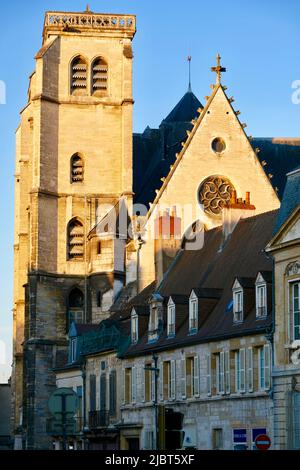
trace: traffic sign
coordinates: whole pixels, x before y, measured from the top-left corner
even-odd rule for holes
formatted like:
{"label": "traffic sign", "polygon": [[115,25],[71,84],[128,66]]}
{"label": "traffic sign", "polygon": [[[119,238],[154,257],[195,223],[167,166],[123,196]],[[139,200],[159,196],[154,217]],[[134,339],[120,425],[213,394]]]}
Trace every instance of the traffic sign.
{"label": "traffic sign", "polygon": [[271,445],[271,441],[270,437],[265,434],[261,434],[256,437],[255,442],[257,449],[262,450],[267,450],[269,449]]}
{"label": "traffic sign", "polygon": [[55,416],[60,415],[63,413],[71,415],[75,414],[78,408],[78,399],[77,395],[72,388],[57,388],[52,394],[49,399],[48,403],[48,407],[51,414]]}

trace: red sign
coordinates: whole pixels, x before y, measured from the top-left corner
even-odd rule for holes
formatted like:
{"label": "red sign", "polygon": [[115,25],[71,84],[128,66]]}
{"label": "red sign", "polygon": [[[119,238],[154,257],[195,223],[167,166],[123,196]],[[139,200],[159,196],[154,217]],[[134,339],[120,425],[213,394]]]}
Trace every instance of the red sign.
{"label": "red sign", "polygon": [[256,437],[255,442],[257,449],[262,450],[267,450],[270,448],[271,444],[271,439],[265,434],[261,434]]}

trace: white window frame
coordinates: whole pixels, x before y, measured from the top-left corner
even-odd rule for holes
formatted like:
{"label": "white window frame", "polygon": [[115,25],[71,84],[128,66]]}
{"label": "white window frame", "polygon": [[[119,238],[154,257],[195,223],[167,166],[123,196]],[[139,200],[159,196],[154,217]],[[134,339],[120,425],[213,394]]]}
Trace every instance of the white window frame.
{"label": "white window frame", "polygon": [[[299,279],[295,279],[290,281],[289,282],[289,310],[290,322],[289,320],[290,327],[289,329],[291,338],[291,342],[295,341],[296,337],[295,333],[296,329],[295,324],[295,319],[294,298],[294,286],[298,284],[298,289],[299,307],[300,309],[300,281]],[[299,338],[296,338],[300,340],[300,321],[297,327],[299,330]],[[300,317],[300,312],[299,315]]]}
{"label": "white window frame", "polygon": [[258,375],[259,383],[258,383],[260,391],[266,391],[270,389],[271,385],[271,349],[270,344],[266,344],[258,347]]}
{"label": "white window frame", "polygon": [[167,314],[167,336],[170,337],[174,337],[176,332],[176,308],[175,304],[172,300],[171,297],[168,303]]}
{"label": "white window frame", "polygon": [[193,334],[197,333],[198,329],[198,299],[196,295],[195,295],[193,291],[192,293],[189,300],[189,334]]}
{"label": "white window frame", "polygon": [[154,306],[150,306],[149,326],[148,333],[148,340],[149,342],[156,341],[158,338],[158,306],[156,305]]}
{"label": "white window frame", "polygon": [[246,349],[242,348],[236,351],[235,352],[235,387],[236,393],[244,393],[245,391],[245,350]]}
{"label": "white window frame", "polygon": [[132,344],[136,344],[138,341],[138,316],[135,310],[133,309],[131,316],[131,342]]}
{"label": "white window frame", "polygon": [[71,353],[70,355],[71,363],[74,363],[76,361],[77,351],[77,337],[71,339]]}
{"label": "white window frame", "polygon": [[234,289],[233,292],[233,319],[234,323],[241,323],[243,322],[244,312],[244,293],[242,288],[238,288],[240,289]]}
{"label": "white window frame", "polygon": [[216,384],[217,394],[222,395],[226,394],[225,393],[225,367],[224,352],[222,351],[216,355]]}
{"label": "white window frame", "polygon": [[254,388],[253,381],[254,378],[253,373],[253,349],[252,347],[248,347],[246,351],[247,356],[246,358],[247,378],[247,388],[248,392],[253,392]]}
{"label": "white window frame", "polygon": [[[256,318],[260,319],[261,318],[265,318],[267,315],[267,286],[266,282],[262,283],[261,282],[256,284]],[[263,293],[263,295],[260,294],[261,290]]]}

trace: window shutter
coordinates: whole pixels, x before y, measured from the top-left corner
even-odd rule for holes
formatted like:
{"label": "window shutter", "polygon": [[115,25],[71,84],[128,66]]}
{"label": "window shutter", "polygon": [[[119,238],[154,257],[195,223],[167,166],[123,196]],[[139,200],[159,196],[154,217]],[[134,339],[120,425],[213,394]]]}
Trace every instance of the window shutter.
{"label": "window shutter", "polygon": [[200,375],[199,360],[199,356],[197,353],[194,357],[194,395],[195,397],[199,397],[200,395]]}
{"label": "window shutter", "polygon": [[122,404],[123,406],[126,402],[126,372],[124,367],[122,370]]}
{"label": "window shutter", "polygon": [[117,397],[116,395],[117,391],[116,376],[116,372],[117,371],[113,370],[110,372],[109,381],[109,388],[110,392],[109,395],[110,409],[110,413],[111,415],[115,415],[116,411],[117,401]]}
{"label": "window shutter", "polygon": [[[159,360],[158,364],[159,370],[159,398],[162,402],[164,398],[164,383],[163,364],[163,360]],[[155,387],[155,375],[154,371],[152,374],[153,378],[153,391]],[[155,392],[153,392],[153,397],[155,396]],[[153,400],[154,402],[154,397]]]}
{"label": "window shutter", "polygon": [[267,345],[264,345],[264,350],[265,362],[264,360],[265,366],[265,387],[266,389],[270,389],[271,383],[271,349],[269,344],[265,344]]}
{"label": "window shutter", "polygon": [[171,378],[170,382],[171,394],[171,400],[175,400],[176,398],[176,362],[175,360],[171,360]]}
{"label": "window shutter", "polygon": [[106,375],[105,373],[100,375],[100,409],[101,411],[105,411],[106,409]]}
{"label": "window shutter", "polygon": [[220,389],[220,393],[223,394],[224,394],[225,390],[224,383],[224,375],[225,377],[224,370],[224,352],[220,352],[220,358],[219,356],[220,362],[220,383],[219,385]]}
{"label": "window shutter", "polygon": [[96,377],[93,373],[91,376],[90,374],[90,411],[96,411]]}
{"label": "window shutter", "polygon": [[210,396],[212,392],[211,381],[211,356],[209,352],[206,357],[207,365],[207,394]]}
{"label": "window shutter", "polygon": [[247,350],[247,379],[248,385],[247,383],[248,391],[251,392],[253,391],[253,351],[252,347],[249,347]]}
{"label": "window shutter", "polygon": [[186,398],[186,360],[184,356],[181,360],[181,395],[183,399]]}
{"label": "window shutter", "polygon": [[224,366],[225,370],[225,392],[226,394],[230,394],[231,389],[230,380],[231,376],[230,363],[230,351],[225,351],[224,362],[225,362]]}
{"label": "window shutter", "polygon": [[240,350],[240,390],[241,392],[245,392],[245,350],[244,348]]}
{"label": "window shutter", "polygon": [[218,354],[214,354],[213,359],[214,361],[215,359],[215,383],[216,393],[220,394],[220,355]]}
{"label": "window shutter", "polygon": [[131,370],[132,378],[132,395],[131,399],[132,403],[134,403],[136,402],[137,380],[137,371],[136,366],[133,366]]}
{"label": "window shutter", "polygon": [[146,396],[146,373],[149,373],[145,370],[146,364],[145,362],[144,364],[142,364],[140,372],[140,376],[141,394],[141,401],[144,402],[145,402]]}

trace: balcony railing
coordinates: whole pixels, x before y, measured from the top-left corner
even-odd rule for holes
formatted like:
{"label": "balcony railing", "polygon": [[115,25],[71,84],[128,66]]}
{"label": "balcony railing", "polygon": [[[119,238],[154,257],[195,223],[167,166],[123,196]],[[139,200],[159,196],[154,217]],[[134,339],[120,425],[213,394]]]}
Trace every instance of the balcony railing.
{"label": "balcony railing", "polygon": [[68,28],[89,29],[116,30],[134,34],[136,30],[136,19],[134,15],[123,15],[113,14],[115,15],[93,13],[93,12],[74,13],[60,12],[47,12],[45,16],[44,29],[44,38],[47,31]]}
{"label": "balcony railing", "polygon": [[266,306],[259,306],[261,307],[257,307],[257,317],[260,317],[258,318],[266,316],[267,313]]}
{"label": "balcony railing", "polygon": [[57,436],[63,436],[65,432],[65,434],[69,436],[77,435],[82,432],[83,428],[83,417],[73,417],[66,420],[65,427],[61,421],[54,418],[48,418],[46,422],[46,430],[48,435]]}
{"label": "balcony railing", "polygon": [[89,427],[91,430],[105,427],[109,426],[110,422],[109,416],[110,416],[108,411],[106,411],[100,410],[102,411],[96,410],[98,411],[90,411],[89,414]]}

